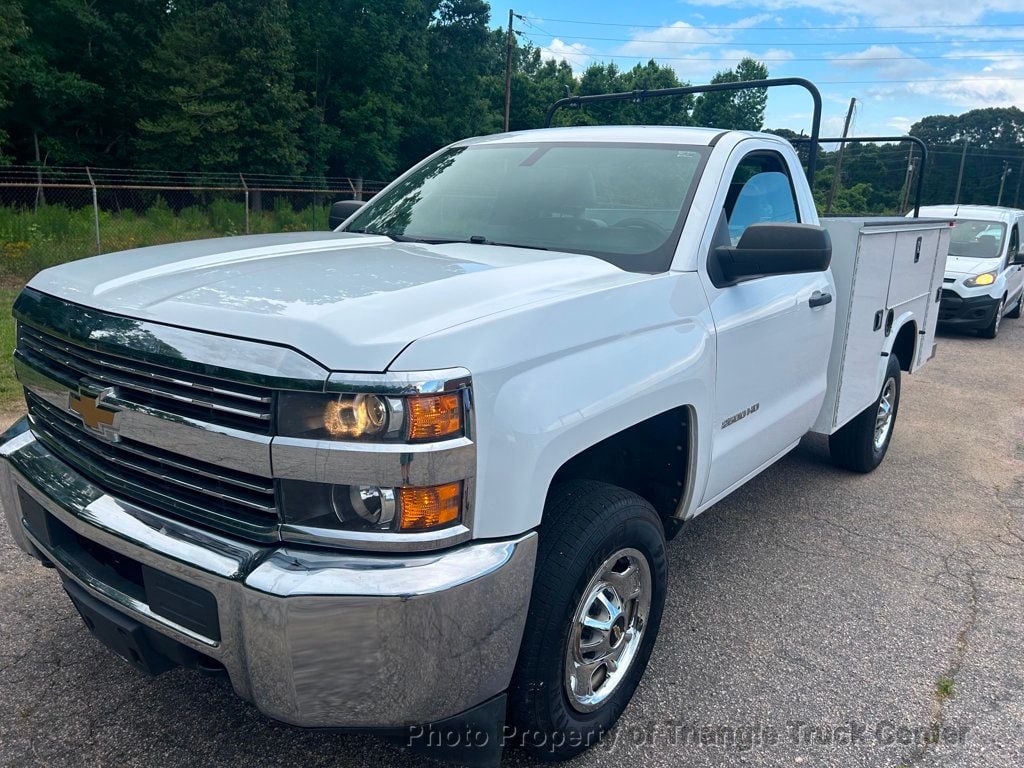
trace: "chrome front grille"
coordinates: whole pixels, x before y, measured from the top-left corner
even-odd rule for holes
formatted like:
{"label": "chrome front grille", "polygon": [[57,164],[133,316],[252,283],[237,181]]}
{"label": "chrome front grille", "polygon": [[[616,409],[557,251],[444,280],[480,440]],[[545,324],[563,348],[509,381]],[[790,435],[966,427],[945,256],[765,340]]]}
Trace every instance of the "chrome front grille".
{"label": "chrome front grille", "polygon": [[120,399],[142,406],[210,423],[264,435],[270,434],[272,418],[272,391],[241,385],[99,352],[72,344],[20,323],[18,334],[18,356],[37,371],[76,390],[84,383],[99,390],[115,386]]}
{"label": "chrome front grille", "polygon": [[148,413],[169,426],[200,422],[213,428],[262,436],[271,435],[273,398],[272,390],[225,381],[94,350],[71,343],[22,323],[18,328],[17,365],[26,366],[49,383],[39,390],[26,380],[26,400],[34,433],[53,453],[91,482],[121,500],[261,542],[278,538],[279,517],[274,479],[217,464],[133,439],[134,433],[105,435],[86,426],[79,414],[69,410],[74,393],[112,391],[119,409]]}
{"label": "chrome front grille", "polygon": [[118,498],[258,540],[276,539],[278,518],[274,480],[227,469],[126,439],[111,443],[92,436],[74,416],[57,408],[29,391],[26,395],[33,432],[52,452],[89,480]]}

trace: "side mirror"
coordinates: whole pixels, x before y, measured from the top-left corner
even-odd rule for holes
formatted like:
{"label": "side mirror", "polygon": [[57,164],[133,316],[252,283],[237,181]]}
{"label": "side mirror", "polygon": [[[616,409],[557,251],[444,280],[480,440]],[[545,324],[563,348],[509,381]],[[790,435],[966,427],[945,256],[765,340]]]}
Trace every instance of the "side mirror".
{"label": "side mirror", "polygon": [[742,280],[773,275],[825,271],[831,263],[832,248],[829,233],[821,226],[787,223],[760,223],[751,225],[744,231],[737,246],[720,246],[714,249],[714,258],[724,285]]}
{"label": "side mirror", "polygon": [[1024,250],[1019,250],[1014,258],[1012,263],[1016,265],[1024,265]]}
{"label": "side mirror", "polygon": [[334,230],[357,211],[365,205],[365,201],[350,200],[334,202],[330,208],[329,219],[329,229]]}

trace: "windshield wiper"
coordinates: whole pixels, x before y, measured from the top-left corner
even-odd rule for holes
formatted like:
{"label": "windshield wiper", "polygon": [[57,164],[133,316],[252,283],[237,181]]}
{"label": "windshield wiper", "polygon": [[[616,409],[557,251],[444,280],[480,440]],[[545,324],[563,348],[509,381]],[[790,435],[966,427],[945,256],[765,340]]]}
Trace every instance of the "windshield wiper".
{"label": "windshield wiper", "polygon": [[348,232],[386,237],[395,242],[400,242],[404,243],[409,242],[435,245],[440,244],[445,244],[457,242],[462,242],[462,240],[421,238],[403,235],[386,233],[387,232],[376,232],[363,229],[357,229],[353,230],[345,230]]}
{"label": "windshield wiper", "polygon": [[468,242],[474,244],[528,249],[545,251],[549,250],[547,247],[534,245],[493,241],[481,236],[476,235],[469,238]]}
{"label": "windshield wiper", "polygon": [[410,243],[417,243],[435,245],[462,243],[518,248],[547,251],[549,247],[493,241],[478,235],[471,236],[468,240],[444,238],[424,238],[381,232],[375,232],[364,229],[345,230],[354,233],[382,236],[387,237],[395,242]]}

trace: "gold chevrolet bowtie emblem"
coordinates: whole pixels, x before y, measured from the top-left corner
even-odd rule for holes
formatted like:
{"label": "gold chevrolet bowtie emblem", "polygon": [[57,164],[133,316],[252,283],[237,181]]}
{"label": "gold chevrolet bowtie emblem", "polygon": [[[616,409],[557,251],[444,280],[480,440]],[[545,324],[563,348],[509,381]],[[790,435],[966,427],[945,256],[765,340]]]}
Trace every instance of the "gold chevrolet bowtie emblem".
{"label": "gold chevrolet bowtie emblem", "polygon": [[95,396],[91,396],[78,392],[70,393],[69,409],[80,417],[84,425],[92,431],[108,441],[113,441],[118,437],[114,425],[115,416],[118,410],[102,404],[102,400],[113,391],[109,388]]}

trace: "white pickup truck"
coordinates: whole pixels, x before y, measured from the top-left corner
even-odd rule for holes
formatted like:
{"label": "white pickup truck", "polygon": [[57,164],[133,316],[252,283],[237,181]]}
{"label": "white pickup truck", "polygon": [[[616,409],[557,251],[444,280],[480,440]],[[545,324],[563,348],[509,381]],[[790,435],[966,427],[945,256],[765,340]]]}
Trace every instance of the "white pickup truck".
{"label": "white pickup truck", "polygon": [[795,149],[774,135],[693,128],[584,127],[522,132],[461,141],[423,161],[332,232],[240,237],[147,248],[66,264],[35,276],[17,301],[17,373],[25,388],[29,415],[2,436],[0,494],[12,536],[22,549],[56,571],[89,629],[122,657],[151,674],[179,665],[226,672],[236,692],[271,717],[302,726],[405,730],[409,744],[475,762],[493,762],[510,740],[547,759],[567,758],[596,742],[626,708],[651,655],[667,596],[666,541],[690,520],[789,452],[810,431],[826,434],[837,464],[862,472],[878,466],[890,444],[899,404],[901,372],[913,372],[931,357],[949,221],[839,219],[821,226]]}

